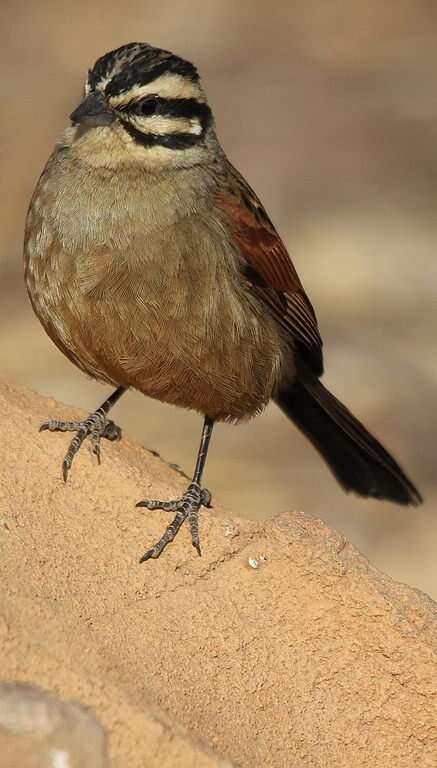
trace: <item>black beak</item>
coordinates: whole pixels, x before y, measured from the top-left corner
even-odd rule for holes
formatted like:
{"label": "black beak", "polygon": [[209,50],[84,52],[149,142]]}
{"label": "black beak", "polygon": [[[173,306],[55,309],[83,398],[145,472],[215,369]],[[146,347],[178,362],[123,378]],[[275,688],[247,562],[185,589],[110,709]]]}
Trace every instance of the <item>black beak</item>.
{"label": "black beak", "polygon": [[115,117],[114,113],[109,107],[102,93],[91,92],[84,100],[71,114],[70,118],[74,124],[81,124],[87,126],[106,126],[110,124],[114,121]]}

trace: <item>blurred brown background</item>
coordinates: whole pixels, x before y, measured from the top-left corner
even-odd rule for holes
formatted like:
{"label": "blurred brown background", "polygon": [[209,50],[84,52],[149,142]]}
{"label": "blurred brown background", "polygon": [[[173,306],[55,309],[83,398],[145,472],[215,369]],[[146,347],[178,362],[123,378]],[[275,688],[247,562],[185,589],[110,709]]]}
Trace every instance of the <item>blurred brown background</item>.
{"label": "blurred brown background", "polygon": [[[396,3],[293,0],[267,3],[227,0],[171,2],[32,0],[2,3],[1,90],[2,95],[0,245],[0,361],[4,376],[93,411],[108,391],[80,374],[48,340],[29,307],[22,280],[21,247],[25,212],[34,184],[69,113],[79,101],[87,68],[104,52],[131,40],[144,40],[178,53],[198,64],[216,117],[218,133],[231,159],[255,187],[291,251],[304,284],[316,307],[325,344],[326,382],[394,452],[427,498],[422,508],[410,510],[344,495],[312,448],[275,408],[246,427],[218,426],[204,479],[219,501],[242,516],[263,518],[285,509],[302,509],[342,530],[374,563],[399,579],[436,594],[437,506],[437,360],[435,339],[437,327],[437,219],[434,212],[437,189],[437,102],[435,79],[437,60],[437,9],[433,1],[400,0]],[[113,415],[127,433],[191,472],[201,428],[200,417],[129,394]]]}

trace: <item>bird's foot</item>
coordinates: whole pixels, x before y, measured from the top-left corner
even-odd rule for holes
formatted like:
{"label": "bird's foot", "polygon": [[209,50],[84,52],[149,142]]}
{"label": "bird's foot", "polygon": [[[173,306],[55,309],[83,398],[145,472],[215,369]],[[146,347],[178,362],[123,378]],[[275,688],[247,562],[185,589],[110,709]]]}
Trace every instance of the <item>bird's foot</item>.
{"label": "bird's foot", "polygon": [[144,507],[151,510],[160,509],[166,511],[170,511],[177,512],[173,520],[157,543],[144,554],[139,562],[144,562],[150,559],[155,559],[159,557],[167,545],[174,539],[185,520],[187,520],[190,527],[192,543],[200,556],[201,554],[198,523],[198,513],[201,506],[211,507],[211,493],[206,489],[202,489],[198,483],[193,481],[189,486],[184,494],[180,499],[168,501],[152,500],[144,500],[137,503],[136,507]]}
{"label": "bird's foot", "polygon": [[101,457],[100,441],[102,437],[112,441],[121,440],[121,429],[112,420],[108,420],[105,411],[100,407],[86,419],[82,421],[68,421],[48,420],[42,423],[40,427],[40,431],[57,431],[66,432],[71,431],[76,433],[71,442],[62,463],[62,469],[64,481],[67,481],[68,473],[71,467],[74,457],[85,440],[89,435],[90,439],[92,452],[96,455],[99,465]]}

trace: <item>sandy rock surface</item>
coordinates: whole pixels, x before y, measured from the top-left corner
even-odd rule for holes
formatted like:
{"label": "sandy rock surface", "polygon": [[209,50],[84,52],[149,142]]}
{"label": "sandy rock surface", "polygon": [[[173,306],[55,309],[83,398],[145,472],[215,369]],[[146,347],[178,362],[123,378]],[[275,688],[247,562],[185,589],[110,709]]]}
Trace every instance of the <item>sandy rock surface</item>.
{"label": "sandy rock surface", "polygon": [[75,418],[81,413],[5,383],[0,388],[0,679],[31,682],[61,697],[78,700],[93,711],[108,732],[110,764],[113,768],[226,765],[313,768],[435,766],[437,759],[435,692],[437,688],[437,668],[435,654],[437,608],[425,594],[396,583],[374,569],[341,535],[302,513],[284,514],[262,525],[240,520],[215,509],[201,513],[202,558],[197,558],[185,529],[159,560],[139,566],[138,559],[161,533],[169,515],[136,509],[134,503],[144,497],[169,498],[182,491],[186,481],[157,457],[125,438],[118,444],[104,442],[101,467],[85,447],[77,457],[67,485],[61,479],[61,463],[69,438],[64,434],[37,433],[38,423],[48,417]]}

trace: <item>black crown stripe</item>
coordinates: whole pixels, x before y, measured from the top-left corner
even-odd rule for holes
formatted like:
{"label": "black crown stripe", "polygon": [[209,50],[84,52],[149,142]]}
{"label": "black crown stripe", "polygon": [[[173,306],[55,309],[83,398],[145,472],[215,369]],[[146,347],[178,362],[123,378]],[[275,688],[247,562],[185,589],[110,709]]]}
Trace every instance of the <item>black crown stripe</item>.
{"label": "black crown stripe", "polygon": [[142,86],[152,82],[165,73],[174,73],[190,79],[195,82],[199,79],[196,68],[189,62],[183,60],[175,56],[170,57],[150,68],[146,68],[142,62],[137,60],[133,62],[124,70],[110,80],[105,89],[106,96],[117,96],[129,90],[136,85]]}

